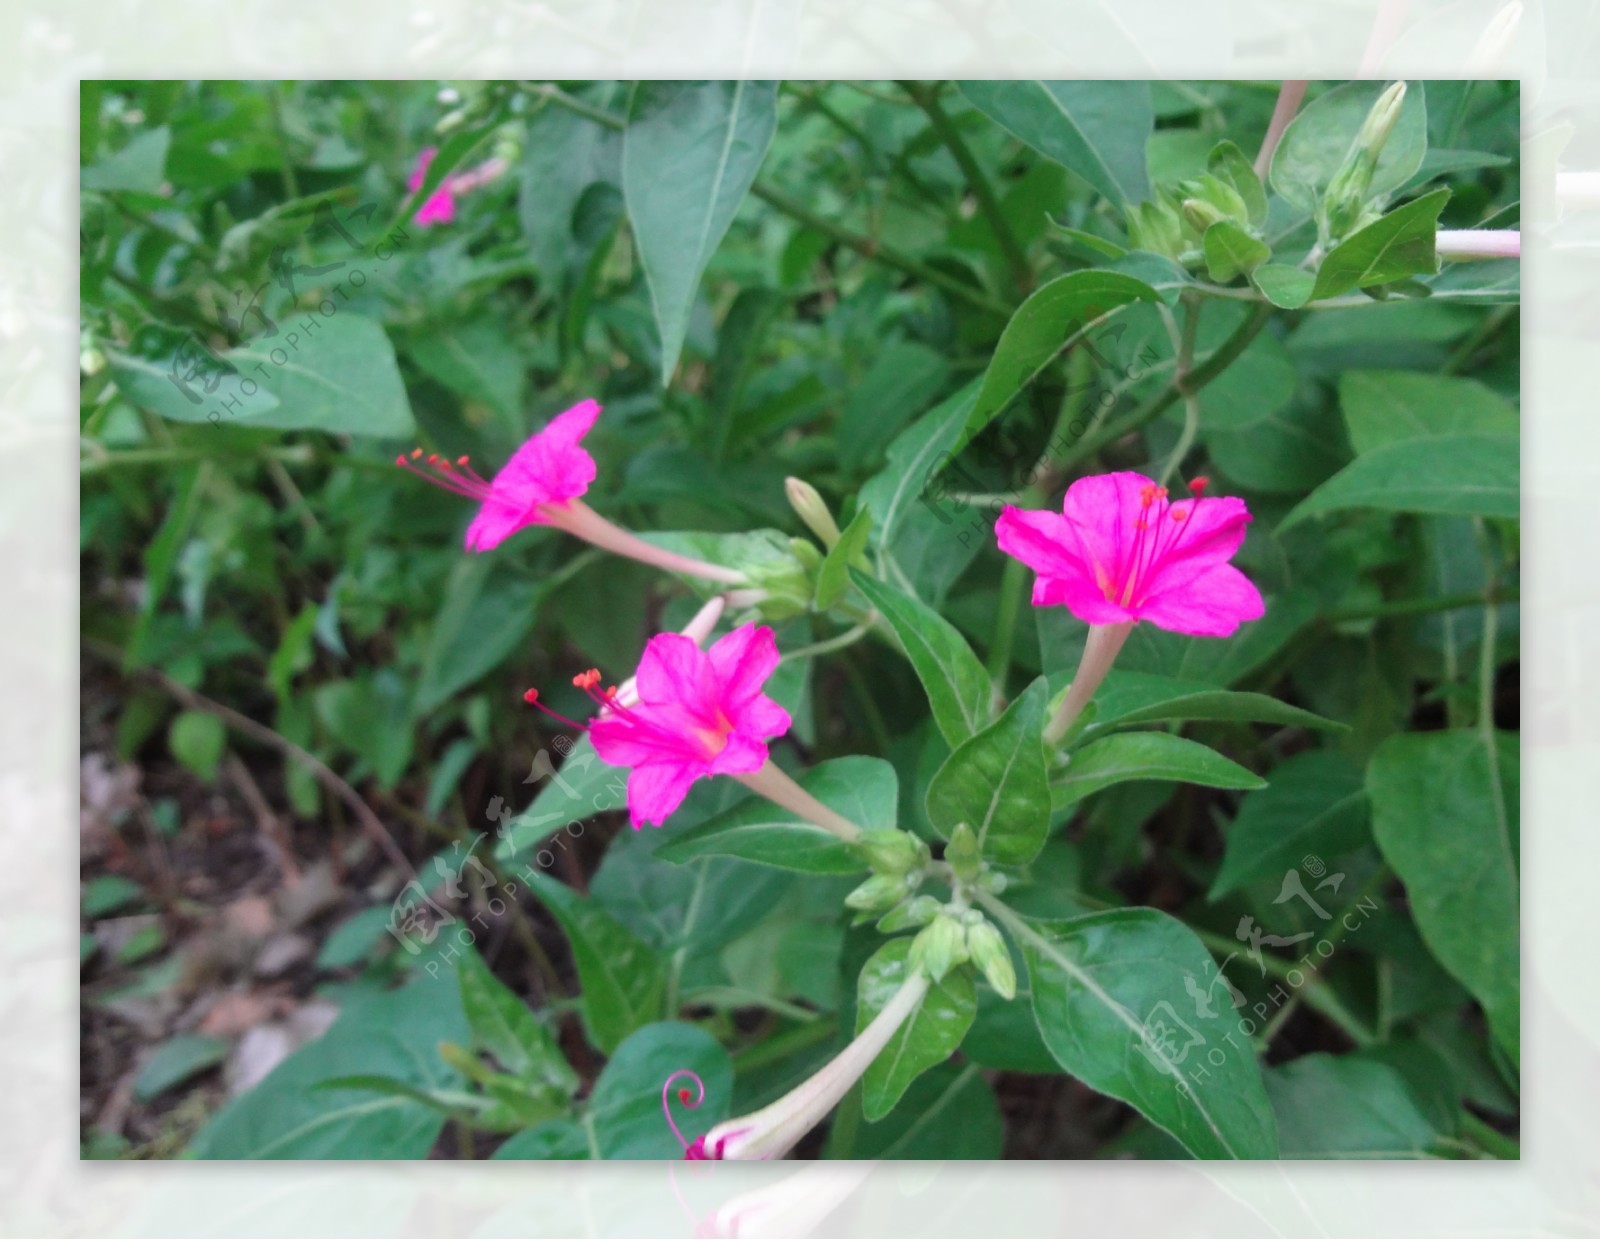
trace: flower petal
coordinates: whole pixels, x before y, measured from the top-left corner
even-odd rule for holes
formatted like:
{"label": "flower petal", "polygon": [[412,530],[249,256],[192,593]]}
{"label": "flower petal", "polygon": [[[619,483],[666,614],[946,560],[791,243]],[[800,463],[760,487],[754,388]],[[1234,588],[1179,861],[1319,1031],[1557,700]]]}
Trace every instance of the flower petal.
{"label": "flower petal", "polygon": [[583,495],[597,474],[593,457],[577,445],[601,411],[594,401],[585,401],[559,415],[519,447],[491,484],[493,493],[508,505],[529,513],[529,523],[541,523],[535,510],[539,504],[562,502]]}
{"label": "flower petal", "polygon": [[681,711],[685,717],[704,727],[718,727],[719,692],[717,680],[709,657],[689,637],[676,633],[662,633],[651,638],[642,656],[637,675],[637,686],[641,702],[647,707],[656,707],[671,715]]}
{"label": "flower petal", "polygon": [[716,641],[707,652],[710,663],[721,682],[721,697],[724,708],[732,715],[733,711],[758,695],[764,683],[777,667],[780,656],[771,627],[750,622],[737,628]]}
{"label": "flower petal", "polygon": [[1137,618],[1168,630],[1195,636],[1221,637],[1231,635],[1241,623],[1260,618],[1264,613],[1264,603],[1258,590],[1243,573],[1227,564],[1216,564],[1176,588],[1158,595],[1133,611]]}
{"label": "flower petal", "polygon": [[767,744],[748,735],[735,732],[728,737],[726,745],[709,764],[708,771],[712,774],[736,774],[753,772],[761,768],[768,756]]}
{"label": "flower petal", "polygon": [[781,737],[787,733],[792,724],[790,713],[767,695],[759,695],[738,709],[733,719],[738,733],[768,741]]}
{"label": "flower petal", "polygon": [[512,534],[534,522],[525,510],[509,505],[492,495],[480,507],[465,534],[465,549],[469,551],[484,552],[492,549]]}
{"label": "flower petal", "polygon": [[[1243,499],[1229,496],[1176,502],[1162,523],[1168,527],[1148,567],[1141,573],[1140,592],[1146,598],[1166,593],[1199,577],[1213,567],[1226,563],[1237,551],[1244,540],[1251,517]],[[1185,513],[1183,521],[1174,521],[1170,512]]]}
{"label": "flower petal", "polygon": [[637,830],[647,823],[659,826],[680,806],[696,778],[706,772],[688,764],[671,762],[650,762],[633,768],[627,782],[627,797],[631,824]]}
{"label": "flower petal", "polygon": [[1138,520],[1144,515],[1143,495],[1157,484],[1150,478],[1131,470],[1080,478],[1070,486],[1063,501],[1063,515],[1077,539],[1094,580],[1109,584],[1111,592],[1125,582],[1136,545]]}
{"label": "flower petal", "polygon": [[1082,543],[1065,517],[1053,513],[1022,510],[1007,506],[996,523],[999,547],[1039,573],[1031,598],[1035,606],[1063,605],[1089,624],[1115,623],[1128,619],[1125,609],[1106,599],[1105,584],[1098,580],[1081,550]]}
{"label": "flower petal", "polygon": [[1106,598],[1098,585],[1084,577],[1060,578],[1040,576],[1034,586],[1032,601],[1034,606],[1065,606],[1074,616],[1088,624],[1101,625],[1120,623],[1134,619],[1134,614],[1119,604]]}

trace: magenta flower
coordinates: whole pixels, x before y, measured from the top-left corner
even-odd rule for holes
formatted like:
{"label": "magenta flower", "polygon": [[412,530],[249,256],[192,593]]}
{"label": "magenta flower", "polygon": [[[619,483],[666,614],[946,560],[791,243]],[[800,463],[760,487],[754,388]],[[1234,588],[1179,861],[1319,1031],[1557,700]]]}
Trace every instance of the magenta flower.
{"label": "magenta flower", "polygon": [[553,525],[608,551],[677,572],[733,584],[745,584],[743,573],[661,549],[614,525],[580,501],[598,472],[593,458],[579,445],[601,413],[601,405],[589,398],[558,415],[523,444],[493,479],[482,478],[464,455],[453,461],[418,449],[398,457],[395,463],[439,487],[480,502],[480,509],[465,533],[467,551],[486,552],[529,525]]}
{"label": "magenta flower", "polygon": [[[631,691],[599,690],[599,671],[591,670],[573,679],[602,709],[587,728],[599,757],[610,764],[632,768],[626,785],[630,820],[636,830],[647,823],[659,826],[681,804],[695,780],[712,775],[752,776],[768,764],[767,742],[788,732],[790,714],[760,690],[780,660],[772,629],[747,622],[702,651],[690,635],[662,633],[648,641]],[[525,699],[572,727],[585,727],[541,706],[536,690],[529,690]]]}
{"label": "magenta flower", "polygon": [[1242,622],[1260,618],[1265,608],[1257,588],[1228,562],[1243,541],[1250,516],[1242,499],[1234,497],[1200,498],[1206,480],[1194,480],[1195,499],[1169,502],[1166,489],[1136,472],[1119,472],[1079,479],[1067,490],[1062,514],[1005,507],[995,526],[1000,548],[1039,573],[1032,597],[1035,606],[1062,605],[1093,627],[1143,621],[1183,634],[1220,637],[1232,634]]}
{"label": "magenta flower", "polygon": [[[455,189],[454,178],[447,177],[414,215],[415,222],[422,226],[452,222],[455,215]],[[429,167],[437,154],[437,148],[429,147],[419,152],[415,166],[407,182],[407,191],[414,193],[421,187]]]}

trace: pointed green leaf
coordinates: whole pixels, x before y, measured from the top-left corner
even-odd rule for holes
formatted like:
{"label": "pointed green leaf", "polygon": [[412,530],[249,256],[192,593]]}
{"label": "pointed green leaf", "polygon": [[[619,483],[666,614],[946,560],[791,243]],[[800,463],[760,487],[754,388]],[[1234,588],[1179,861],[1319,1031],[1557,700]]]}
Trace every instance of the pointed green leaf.
{"label": "pointed green leaf", "polygon": [[815,608],[819,611],[827,611],[843,597],[849,586],[849,569],[853,563],[858,567],[866,565],[863,556],[871,533],[872,513],[864,505],[842,532],[838,542],[828,552],[818,572],[815,596]]}
{"label": "pointed green leaf", "polygon": [[777,81],[640,81],[636,83],[630,102],[622,152],[623,188],[635,243],[647,277],[660,334],[662,384],[670,382],[682,348],[701,275],[754,180],[776,130]]}
{"label": "pointed green leaf", "polygon": [[1418,928],[1435,958],[1482,1003],[1496,1038],[1515,1060],[1519,1057],[1520,985],[1519,880],[1519,738],[1514,733],[1457,730],[1395,735],[1378,748],[1369,765],[1365,784],[1372,803],[1372,831],[1386,859],[1404,883]]}
{"label": "pointed green leaf", "polygon": [[[706,856],[733,856],[777,867],[817,874],[854,874],[868,869],[858,854],[836,836],[759,796],[751,796],[724,812],[687,829],[678,831],[657,850],[656,856],[672,862],[683,862]],[[804,773],[797,782],[821,802],[863,828],[891,828],[897,825],[897,779],[892,765],[881,759],[855,755],[821,763]]]}
{"label": "pointed green leaf", "polygon": [[1138,302],[1159,302],[1159,293],[1144,281],[1118,272],[1093,270],[1065,274],[1038,289],[1019,307],[1007,325],[985,371],[981,389],[957,439],[948,450],[956,455],[997,415],[1061,355],[1065,345],[1097,327],[1120,308]]}
{"label": "pointed green leaf", "polygon": [[1227,833],[1223,863],[1207,896],[1211,901],[1252,882],[1278,876],[1297,865],[1308,853],[1332,857],[1359,847],[1369,839],[1367,800],[1360,769],[1348,758],[1333,750],[1314,750],[1291,757],[1274,768],[1270,785],[1243,798],[1239,811]]}
{"label": "pointed green leaf", "polygon": [[[886,1116],[914,1080],[925,1071],[947,1060],[958,1048],[976,1013],[975,991],[970,970],[958,967],[930,988],[920,1004],[902,1024],[862,1077],[862,1104],[864,1116],[871,1122]],[[862,969],[858,984],[856,1030],[859,1034],[896,994],[909,976],[907,960],[912,941],[909,936],[892,940],[877,951]]]}
{"label": "pointed green leaf", "polygon": [[1312,296],[1315,301],[1417,275],[1431,275],[1439,271],[1435,248],[1439,214],[1450,196],[1450,190],[1441,189],[1401,206],[1346,238],[1325,256],[1319,266]]}
{"label": "pointed green leaf", "polygon": [[960,91],[975,107],[1041,153],[1081,176],[1097,191],[1122,207],[1149,197],[1144,147],[1155,126],[1149,85],[1143,81],[973,80],[959,82]]}
{"label": "pointed green leaf", "polygon": [[983,857],[1004,865],[1022,865],[1032,860],[1043,846],[1049,833],[1051,794],[1041,738],[1049,693],[1044,677],[1039,677],[1010,706],[998,721],[959,745],[934,776],[926,792],[929,819],[946,839],[959,823],[966,822],[976,834]]}
{"label": "pointed green leaf", "polygon": [[225,358],[240,374],[257,380],[276,400],[275,406],[247,402],[237,416],[225,410],[221,424],[286,429],[310,429],[361,436],[397,439],[412,437],[416,426],[392,346],[381,325],[342,308],[334,316],[319,320],[320,326],[290,351],[277,336],[263,336],[229,352]]}
{"label": "pointed green leaf", "polygon": [[1052,775],[1051,786],[1054,804],[1058,809],[1112,784],[1138,780],[1180,781],[1221,788],[1253,789],[1265,786],[1265,781],[1238,764],[1202,744],[1163,732],[1116,733],[1093,740],[1071,754],[1067,766]]}
{"label": "pointed green leaf", "polygon": [[526,1082],[547,1085],[570,1095],[579,1083],[552,1033],[505,984],[495,977],[473,948],[464,949],[457,964],[457,978],[463,1010],[474,1039],[474,1046],[489,1051],[507,1071]]}
{"label": "pointed green leaf", "polygon": [[852,580],[892,629],[922,683],[941,733],[952,746],[959,745],[988,721],[993,690],[987,673],[960,633],[931,607],[857,570],[851,570]]}
{"label": "pointed green leaf", "polygon": [[554,879],[529,868],[522,873],[530,889],[560,922],[570,944],[581,985],[584,1022],[592,1041],[603,1052],[610,1054],[631,1033],[659,1015],[666,975],[661,958],[595,903]]}
{"label": "pointed green leaf", "polygon": [[1267,199],[1265,189],[1250,160],[1233,141],[1224,141],[1217,144],[1210,153],[1207,160],[1208,171],[1233,188],[1245,204],[1249,223],[1257,228],[1266,221]]}
{"label": "pointed green leaf", "polygon": [[1418,1107],[1399,1071],[1388,1065],[1350,1057],[1337,1058],[1325,1053],[1312,1053],[1266,1071],[1264,1081],[1278,1124],[1281,1157],[1287,1159],[1337,1159],[1424,1158],[1438,1132]]}
{"label": "pointed green leaf", "polygon": [[[1094,697],[1095,715],[1084,731],[1088,735],[1135,724],[1177,720],[1231,722],[1257,722],[1324,730],[1345,730],[1345,726],[1263,694],[1222,690],[1204,682],[1142,672],[1113,669]],[[1070,679],[1064,673],[1055,689],[1064,688]]]}
{"label": "pointed green leaf", "polygon": [[1456,434],[1386,443],[1364,454],[1320,486],[1287,515],[1278,527],[1280,533],[1309,516],[1353,508],[1459,516],[1483,516],[1517,519],[1520,514],[1520,440],[1513,435]]}
{"label": "pointed green leaf", "polygon": [[1351,442],[1358,455],[1392,442],[1454,434],[1518,435],[1521,425],[1516,408],[1482,383],[1471,379],[1406,371],[1347,371],[1341,376],[1339,386],[1340,403]]}
{"label": "pointed green leaf", "polygon": [[[1277,1157],[1275,1125],[1247,1028],[1222,991],[1207,992],[1217,968],[1194,934],[1180,922],[1153,909],[1118,909],[1059,922],[1006,923],[1018,938],[1028,970],[1035,1017],[1046,1045],[1064,1069],[1096,1090],[1127,1102],[1179,1140],[1197,1158],[1257,1159]],[[1190,997],[1197,989],[1206,1003]]]}

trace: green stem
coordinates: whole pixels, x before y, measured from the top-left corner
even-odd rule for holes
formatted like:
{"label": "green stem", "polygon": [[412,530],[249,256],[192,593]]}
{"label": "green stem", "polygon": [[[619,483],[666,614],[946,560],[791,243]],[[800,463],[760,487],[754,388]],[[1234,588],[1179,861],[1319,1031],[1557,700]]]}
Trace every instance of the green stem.
{"label": "green stem", "polygon": [[1504,1135],[1470,1112],[1463,1112],[1462,1121],[1463,1131],[1487,1153],[1498,1159],[1512,1161],[1521,1160],[1520,1143],[1515,1139]]}
{"label": "green stem", "polygon": [[934,131],[955,159],[976,199],[979,211],[984,215],[997,240],[1019,293],[1030,287],[1033,277],[1026,253],[1005,215],[986,175],[948,114],[939,102],[936,90],[911,81],[901,81],[900,85],[927,115]]}
{"label": "green stem", "polygon": [[1184,395],[1196,394],[1221,373],[1247,348],[1272,315],[1273,307],[1264,303],[1256,306],[1249,316],[1226,341],[1190,372],[1182,388],[1177,379],[1129,413],[1086,435],[1063,459],[1062,465],[1076,464],[1101,448],[1146,425]]}
{"label": "green stem", "polygon": [[844,633],[815,643],[786,652],[780,657],[780,664],[827,653],[848,647],[867,635],[874,626],[876,618],[875,613],[872,617]]}
{"label": "green stem", "polygon": [[[191,448],[155,448],[133,449],[110,452],[94,441],[86,440],[83,445],[92,454],[80,461],[80,474],[88,474],[115,467],[146,465],[163,465],[193,460],[220,458],[217,454]],[[269,461],[308,464],[314,462],[315,454],[309,443],[265,448],[254,454]]]}

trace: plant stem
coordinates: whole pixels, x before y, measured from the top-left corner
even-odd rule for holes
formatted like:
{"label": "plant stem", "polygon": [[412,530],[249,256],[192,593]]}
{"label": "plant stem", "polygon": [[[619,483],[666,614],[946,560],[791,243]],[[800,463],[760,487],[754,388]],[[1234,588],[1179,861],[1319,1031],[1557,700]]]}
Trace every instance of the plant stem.
{"label": "plant stem", "polygon": [[1462,1124],[1464,1132],[1487,1153],[1498,1159],[1514,1161],[1521,1159],[1520,1142],[1499,1132],[1471,1112],[1463,1111]]}
{"label": "plant stem", "polygon": [[989,180],[955,125],[938,100],[937,90],[913,81],[903,81],[899,84],[927,115],[934,131],[955,159],[976,199],[978,208],[989,223],[1011,272],[1016,289],[1021,293],[1031,286],[1033,274],[1024,249],[1003,212]]}
{"label": "plant stem", "polygon": [[1228,339],[1190,372],[1182,389],[1176,380],[1126,415],[1086,435],[1063,459],[1062,465],[1076,464],[1101,448],[1146,425],[1185,394],[1196,394],[1237,359],[1269,320],[1274,309],[1268,303],[1260,303]]}
{"label": "plant stem", "polygon": [[780,658],[780,664],[827,653],[850,646],[870,632],[874,626],[876,618],[875,612],[872,617],[842,634],[802,647],[784,653]]}
{"label": "plant stem", "polygon": [[1022,600],[1028,589],[1026,566],[1020,561],[1008,556],[1004,564],[994,625],[988,649],[987,672],[1003,693],[1006,673],[1010,665]]}
{"label": "plant stem", "polygon": [[1254,164],[1254,169],[1259,177],[1265,178],[1270,168],[1272,158],[1283,133],[1293,119],[1307,90],[1308,82],[1303,80],[1284,80],[1281,85],[1269,126]]}

